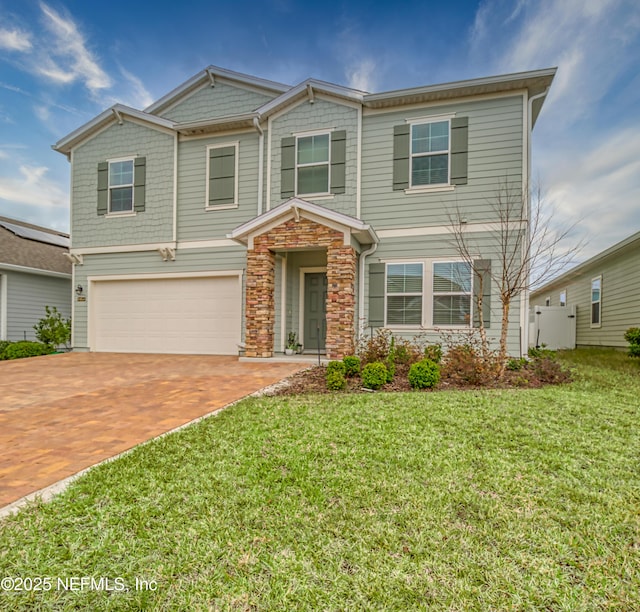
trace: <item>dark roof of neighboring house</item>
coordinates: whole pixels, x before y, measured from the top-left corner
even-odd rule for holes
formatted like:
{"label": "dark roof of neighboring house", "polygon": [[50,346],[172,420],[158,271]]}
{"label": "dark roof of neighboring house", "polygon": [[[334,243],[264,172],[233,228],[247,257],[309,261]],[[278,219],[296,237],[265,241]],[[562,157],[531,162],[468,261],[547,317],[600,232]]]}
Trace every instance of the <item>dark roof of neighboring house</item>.
{"label": "dark roof of neighboring house", "polygon": [[0,268],[4,264],[61,273],[71,274],[72,266],[68,258],[63,254],[69,251],[69,238],[68,234],[10,218],[0,216]]}

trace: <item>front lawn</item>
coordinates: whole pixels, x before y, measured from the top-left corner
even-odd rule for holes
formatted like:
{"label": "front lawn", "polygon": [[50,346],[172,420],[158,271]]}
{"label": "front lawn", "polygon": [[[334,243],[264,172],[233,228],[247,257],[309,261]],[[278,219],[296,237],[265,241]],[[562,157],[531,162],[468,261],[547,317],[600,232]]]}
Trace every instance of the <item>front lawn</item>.
{"label": "front lawn", "polygon": [[[137,449],[127,456],[93,470],[48,504],[37,504],[0,523],[0,577],[53,577],[50,591],[0,592],[0,608],[10,610],[138,610],[342,610],[346,609],[549,610],[640,609],[640,365],[613,351],[576,351],[562,358],[577,365],[575,383],[541,389],[256,398],[244,401],[215,417]],[[95,579],[86,588],[68,579],[82,576]],[[147,581],[155,590],[135,590],[136,579]],[[105,591],[99,578],[108,578],[115,590]]]}

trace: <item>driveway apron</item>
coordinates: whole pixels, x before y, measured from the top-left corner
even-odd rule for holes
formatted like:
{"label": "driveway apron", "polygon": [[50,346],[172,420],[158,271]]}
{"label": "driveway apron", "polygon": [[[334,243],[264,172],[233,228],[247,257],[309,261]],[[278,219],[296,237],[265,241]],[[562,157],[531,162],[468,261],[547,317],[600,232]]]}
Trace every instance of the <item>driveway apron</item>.
{"label": "driveway apron", "polygon": [[232,403],[305,367],[304,363],[240,363],[236,357],[216,356],[126,354],[103,353],[70,353],[10,361],[0,362],[0,508],[159,435]]}

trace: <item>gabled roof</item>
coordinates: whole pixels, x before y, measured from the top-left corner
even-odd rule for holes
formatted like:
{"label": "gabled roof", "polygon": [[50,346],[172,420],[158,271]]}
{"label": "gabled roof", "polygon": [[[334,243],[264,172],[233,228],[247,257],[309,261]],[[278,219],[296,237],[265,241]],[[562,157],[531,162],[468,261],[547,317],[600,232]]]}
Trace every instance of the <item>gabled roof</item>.
{"label": "gabled roof", "polygon": [[565,284],[595,266],[600,264],[606,259],[612,256],[621,255],[628,251],[640,250],[640,231],[639,231],[599,253],[531,292],[532,295],[542,293],[559,285]]}
{"label": "gabled roof", "polygon": [[210,65],[152,104],[145,109],[145,113],[157,114],[191,93],[205,83],[214,82],[216,78],[220,77],[226,80],[264,90],[266,93],[278,95],[290,89],[290,86],[280,83]]}
{"label": "gabled roof", "polygon": [[72,267],[69,259],[63,254],[68,252],[69,235],[65,233],[6,217],[0,217],[0,269],[4,265],[21,267],[66,274],[71,274]]}
{"label": "gabled roof", "polygon": [[227,237],[240,243],[246,245],[252,235],[258,235],[261,229],[271,226],[280,219],[285,220],[292,216],[299,217],[313,217],[321,222],[324,220],[347,230],[362,244],[372,244],[378,242],[378,238],[372,227],[359,219],[326,208],[299,198],[293,197],[272,209],[235,228]]}
{"label": "gabled roof", "polygon": [[68,154],[72,148],[88,138],[107,125],[114,122],[120,122],[122,117],[130,117],[146,123],[151,127],[170,129],[174,129],[175,122],[120,104],[115,104],[90,121],[75,130],[57,142],[52,148],[62,153]]}

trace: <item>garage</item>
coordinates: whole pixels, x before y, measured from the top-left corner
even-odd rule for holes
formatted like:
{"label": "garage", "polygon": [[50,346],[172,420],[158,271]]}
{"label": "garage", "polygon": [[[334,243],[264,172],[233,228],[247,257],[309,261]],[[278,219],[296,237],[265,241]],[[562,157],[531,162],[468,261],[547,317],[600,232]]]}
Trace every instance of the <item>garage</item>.
{"label": "garage", "polygon": [[237,353],[241,337],[241,273],[231,275],[163,278],[109,279],[90,279],[89,300],[90,304],[89,333],[90,350],[102,352],[158,353],[231,355]]}

